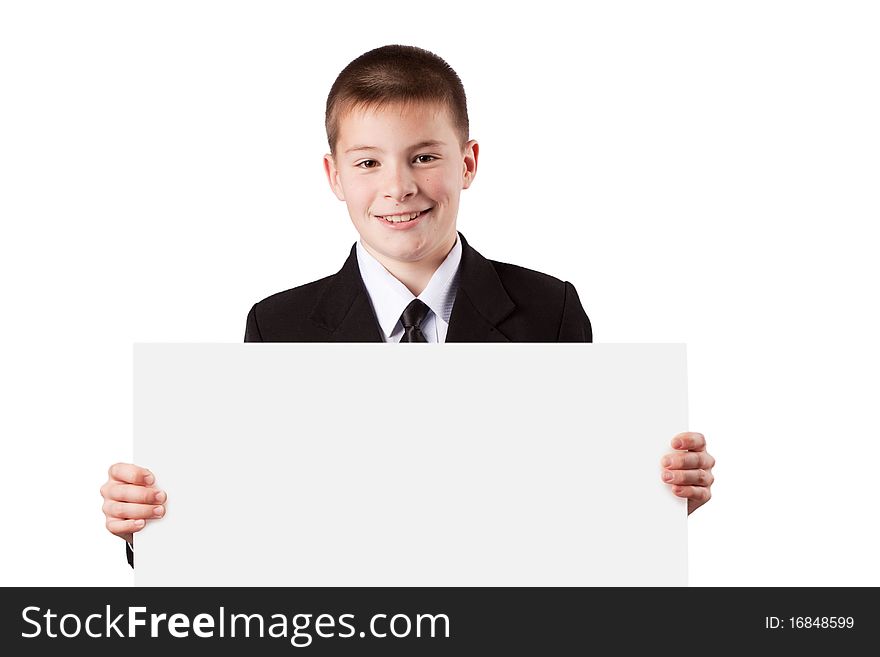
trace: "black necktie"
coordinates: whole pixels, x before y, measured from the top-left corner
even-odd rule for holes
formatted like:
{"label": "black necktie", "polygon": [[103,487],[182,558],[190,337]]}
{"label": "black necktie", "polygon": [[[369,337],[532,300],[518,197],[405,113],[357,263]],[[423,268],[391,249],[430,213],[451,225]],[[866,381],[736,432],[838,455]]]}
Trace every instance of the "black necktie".
{"label": "black necktie", "polygon": [[419,299],[414,299],[404,310],[401,316],[401,322],[404,328],[404,334],[399,342],[415,343],[416,342],[424,343],[428,342],[421,330],[421,324],[431,309]]}

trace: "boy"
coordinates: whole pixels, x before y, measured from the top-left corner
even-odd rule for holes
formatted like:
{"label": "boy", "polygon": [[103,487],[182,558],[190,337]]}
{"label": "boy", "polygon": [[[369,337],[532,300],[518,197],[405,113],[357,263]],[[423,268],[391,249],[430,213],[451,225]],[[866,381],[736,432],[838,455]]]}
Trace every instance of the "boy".
{"label": "boy", "polygon": [[[271,296],[254,305],[247,316],[245,342],[592,342],[591,324],[572,285],[544,274],[483,258],[456,230],[459,196],[472,183],[477,170],[479,145],[469,138],[465,93],[458,75],[438,56],[415,47],[387,46],[369,52],[354,60],[340,73],[328,96],[325,120],[330,153],[324,157],[324,168],[332,191],[345,205],[360,237],[339,273]],[[163,517],[166,494],[154,488],[155,478],[149,471],[131,464],[115,464],[101,490],[109,532],[126,539],[128,560],[133,566],[132,537],[148,520]],[[662,476],[676,495],[687,498],[689,513],[709,500],[714,460],[706,451],[702,434],[682,433],[671,440],[676,451],[664,456]]]}

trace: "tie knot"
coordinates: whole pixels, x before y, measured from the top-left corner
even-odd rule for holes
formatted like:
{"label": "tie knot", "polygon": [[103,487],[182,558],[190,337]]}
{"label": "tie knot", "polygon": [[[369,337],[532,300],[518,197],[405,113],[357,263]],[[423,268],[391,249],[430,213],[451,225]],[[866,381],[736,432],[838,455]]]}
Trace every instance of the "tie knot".
{"label": "tie knot", "polygon": [[422,322],[430,311],[430,308],[423,302],[420,299],[416,298],[405,308],[401,316],[401,323],[405,329],[414,328],[419,328]]}

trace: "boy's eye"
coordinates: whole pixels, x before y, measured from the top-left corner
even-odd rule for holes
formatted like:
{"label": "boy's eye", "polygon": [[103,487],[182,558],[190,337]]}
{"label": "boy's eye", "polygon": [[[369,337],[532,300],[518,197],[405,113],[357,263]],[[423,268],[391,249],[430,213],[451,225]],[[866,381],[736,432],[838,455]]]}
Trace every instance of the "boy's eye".
{"label": "boy's eye", "polygon": [[[436,159],[434,156],[430,155],[420,155],[415,159],[420,163],[428,163]],[[428,158],[426,159],[421,159],[423,158]]]}
{"label": "boy's eye", "polygon": [[361,168],[374,168],[377,163],[375,160],[367,160],[360,162],[357,166]]}

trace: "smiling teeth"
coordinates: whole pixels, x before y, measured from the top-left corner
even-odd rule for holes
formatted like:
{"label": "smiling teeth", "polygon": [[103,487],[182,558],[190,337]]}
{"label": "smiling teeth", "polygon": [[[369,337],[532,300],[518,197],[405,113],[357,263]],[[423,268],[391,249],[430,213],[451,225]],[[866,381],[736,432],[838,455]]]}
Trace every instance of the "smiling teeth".
{"label": "smiling teeth", "polygon": [[390,223],[396,223],[407,222],[412,220],[418,217],[422,212],[420,211],[406,215],[384,216],[380,217]]}

